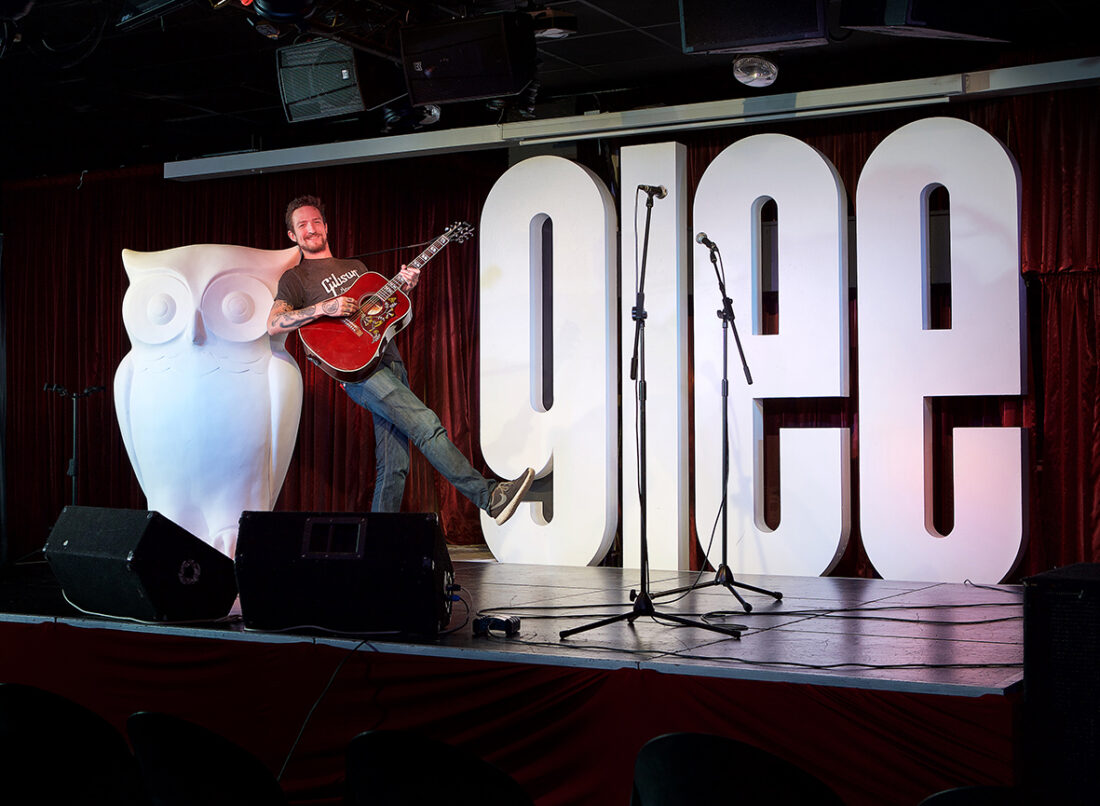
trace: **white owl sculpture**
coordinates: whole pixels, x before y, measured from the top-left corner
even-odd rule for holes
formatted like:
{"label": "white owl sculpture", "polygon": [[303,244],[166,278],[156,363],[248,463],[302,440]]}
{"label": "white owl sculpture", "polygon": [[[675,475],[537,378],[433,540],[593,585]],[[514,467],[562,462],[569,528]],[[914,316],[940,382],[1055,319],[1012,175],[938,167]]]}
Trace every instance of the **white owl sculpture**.
{"label": "white owl sculpture", "polygon": [[123,320],[132,348],[119,365],[114,384],[116,410],[125,447],[149,506],[232,558],[235,552],[239,519],[243,510],[272,510],[284,480],[296,440],[304,388],[299,368],[285,349],[285,337],[268,337],[266,324],[280,275],[299,261],[298,247],[275,251],[228,245],[192,245],[156,252],[122,251],[123,262],[130,284],[123,301]]}

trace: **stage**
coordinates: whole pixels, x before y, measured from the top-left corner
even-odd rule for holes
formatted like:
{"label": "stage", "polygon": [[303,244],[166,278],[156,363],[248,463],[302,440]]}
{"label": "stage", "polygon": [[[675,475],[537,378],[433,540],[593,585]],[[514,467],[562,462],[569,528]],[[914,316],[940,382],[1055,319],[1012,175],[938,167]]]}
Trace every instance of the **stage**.
{"label": "stage", "polygon": [[[6,569],[0,589],[0,680],[38,685],[74,698],[121,726],[133,710],[162,710],[189,717],[244,745],[282,775],[282,785],[294,803],[339,803],[344,746],[356,733],[373,727],[412,728],[471,749],[511,773],[541,804],[629,803],[633,758],[645,740],[669,731],[694,730],[730,735],[782,754],[830,784],[850,804],[914,804],[937,790],[974,783],[1008,784],[1017,781],[1023,657],[1022,587],[837,578],[738,576],[737,581],[782,593],[782,600],[743,590],[750,614],[723,587],[704,587],[673,603],[657,596],[656,610],[714,624],[742,624],[741,639],[643,617],[559,638],[559,632],[628,611],[640,577],[636,570],[511,565],[468,559],[470,551],[452,551],[464,603],[456,601],[448,632],[435,639],[247,631],[238,618],[207,625],[149,625],[82,616],[65,603],[44,562]],[[476,613],[520,617],[519,634],[474,636],[470,621]],[[649,590],[656,592],[692,583],[697,574],[654,571]],[[732,762],[714,773],[735,790],[737,777],[753,774]]]}

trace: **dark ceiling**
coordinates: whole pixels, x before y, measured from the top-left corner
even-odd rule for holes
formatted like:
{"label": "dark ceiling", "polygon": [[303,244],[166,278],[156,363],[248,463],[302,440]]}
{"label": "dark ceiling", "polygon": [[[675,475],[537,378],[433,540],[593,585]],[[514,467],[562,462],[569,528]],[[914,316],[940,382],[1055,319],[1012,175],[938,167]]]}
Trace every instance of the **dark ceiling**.
{"label": "dark ceiling", "polygon": [[[158,0],[0,0],[0,98],[5,145],[0,172],[7,177],[60,173],[175,160],[217,154],[366,138],[409,130],[422,115],[398,119],[405,87],[400,55],[401,28],[509,12],[549,11],[574,17],[576,33],[564,39],[537,39],[537,93],[443,104],[436,128],[487,124],[531,114],[540,118],[889,81],[1100,54],[1100,0],[923,0],[925,6],[984,8],[975,25],[1010,41],[995,42],[891,35],[843,25],[898,2],[891,0],[821,0],[827,24],[824,44],[780,51],[761,44],[779,65],[779,79],[767,89],[751,89],[732,79],[731,54],[685,53],[679,0],[492,0],[464,3],[388,0],[256,0],[246,7],[236,0],[214,7],[215,0],[171,0],[145,21],[119,26],[119,19]],[[280,49],[318,37],[350,44],[358,54],[359,84],[368,112],[289,123],[280,92],[276,55]],[[724,40],[762,8],[779,20],[788,4],[793,26],[797,8],[815,7],[815,0],[685,0],[685,25]],[[917,11],[922,0],[908,0]]]}

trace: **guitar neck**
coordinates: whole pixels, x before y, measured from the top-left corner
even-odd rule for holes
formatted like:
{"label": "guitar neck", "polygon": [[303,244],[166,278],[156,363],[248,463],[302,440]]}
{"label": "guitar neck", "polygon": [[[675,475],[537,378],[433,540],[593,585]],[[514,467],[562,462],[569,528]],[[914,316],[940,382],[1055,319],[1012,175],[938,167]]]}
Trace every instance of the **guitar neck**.
{"label": "guitar neck", "polygon": [[[442,249],[451,240],[447,234],[443,234],[434,241],[419,255],[413,260],[405,265],[410,268],[420,269],[439,253]],[[388,282],[384,288],[377,293],[383,296],[390,294],[401,287],[402,281],[399,274]]]}
{"label": "guitar neck", "polygon": [[450,239],[448,234],[443,234],[434,241],[419,255],[412,261],[406,265],[412,268],[419,269],[425,265],[441,251],[443,247],[449,243]]}

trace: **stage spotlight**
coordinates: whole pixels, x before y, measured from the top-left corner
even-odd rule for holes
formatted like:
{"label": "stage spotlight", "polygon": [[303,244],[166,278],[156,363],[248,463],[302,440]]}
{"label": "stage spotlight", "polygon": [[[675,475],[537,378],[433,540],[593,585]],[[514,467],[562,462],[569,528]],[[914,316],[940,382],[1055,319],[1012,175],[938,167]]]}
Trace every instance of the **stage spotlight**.
{"label": "stage spotlight", "polygon": [[777,78],[778,69],[775,63],[770,60],[760,56],[744,56],[734,60],[732,66],[733,74],[737,81],[748,86],[757,88],[770,86]]}
{"label": "stage spotlight", "polygon": [[316,9],[311,0],[253,0],[253,8],[258,15],[273,22],[296,23],[302,22],[310,17]]}
{"label": "stage spotlight", "polygon": [[417,125],[418,127],[423,126],[432,125],[438,122],[440,118],[441,112],[440,106],[433,104],[428,104],[421,107],[422,115]]}
{"label": "stage spotlight", "polygon": [[398,99],[382,107],[383,126],[381,131],[383,135],[411,133],[438,122],[441,115],[441,107],[436,104],[428,104],[413,108],[405,99]]}

